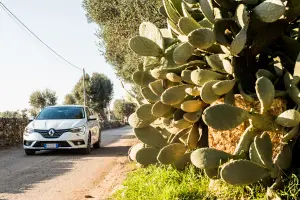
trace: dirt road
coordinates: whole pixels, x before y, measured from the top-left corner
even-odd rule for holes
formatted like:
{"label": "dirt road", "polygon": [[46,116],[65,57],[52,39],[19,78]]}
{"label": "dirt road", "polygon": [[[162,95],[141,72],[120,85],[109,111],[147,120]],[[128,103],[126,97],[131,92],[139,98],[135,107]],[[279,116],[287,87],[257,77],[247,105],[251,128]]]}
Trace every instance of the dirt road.
{"label": "dirt road", "polygon": [[79,200],[88,198],[100,200],[107,199],[109,193],[124,177],[124,162],[127,162],[126,157],[127,152],[134,141],[130,135],[132,131],[129,126],[124,128],[105,131],[102,134],[102,148],[98,149],[94,149],[90,155],[81,155],[75,152],[55,151],[38,152],[36,156],[25,156],[23,150],[19,148],[0,150],[0,200],[70,200],[77,199]]}

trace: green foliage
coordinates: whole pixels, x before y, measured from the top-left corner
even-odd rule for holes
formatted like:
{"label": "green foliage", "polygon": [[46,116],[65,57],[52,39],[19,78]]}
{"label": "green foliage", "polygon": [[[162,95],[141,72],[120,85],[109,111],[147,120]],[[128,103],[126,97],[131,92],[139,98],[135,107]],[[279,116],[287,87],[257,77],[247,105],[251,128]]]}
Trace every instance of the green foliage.
{"label": "green foliage", "polygon": [[144,1],[140,0],[133,0],[123,1],[113,0],[109,1],[105,0],[83,0],[83,6],[86,11],[86,13],[88,20],[96,23],[99,27],[97,35],[99,39],[99,46],[100,50],[104,55],[109,64],[113,66],[118,76],[122,79],[128,82],[132,82],[131,77],[137,66],[143,60],[129,49],[127,41],[138,33],[139,25],[144,21],[149,21],[161,28],[165,25],[165,21],[160,13],[158,12],[159,8],[162,4],[161,0]]}
{"label": "green foliage", "polygon": [[72,105],[76,104],[76,100],[74,96],[72,94],[68,94],[65,96],[64,103],[66,105]]}
{"label": "green foliage", "polygon": [[123,121],[124,117],[128,118],[134,111],[135,113],[136,106],[135,104],[127,102],[123,100],[119,99],[118,99],[114,101],[113,112],[116,118]]}
{"label": "green foliage", "polygon": [[[260,184],[252,184],[251,187],[247,186],[232,186],[222,181],[218,181],[209,186],[210,180],[202,171],[192,166],[186,167],[184,171],[178,171],[170,167],[150,166],[146,168],[141,168],[129,173],[129,174],[123,184],[123,187],[115,192],[112,198],[118,200],[130,200],[138,197],[141,200],[170,200],[179,199],[185,200],[198,199],[205,200],[228,199],[243,199],[260,200],[265,199],[266,194],[266,190],[264,186]],[[292,200],[299,199],[300,193],[300,171],[298,170],[293,173],[285,177],[283,182],[287,183],[282,190],[276,191],[282,199]]]}
{"label": "green foliage", "polygon": [[31,94],[29,100],[30,105],[34,108],[37,109],[42,109],[47,106],[52,106],[56,104],[57,102],[57,97],[55,92],[48,89],[43,90],[45,91],[36,91]]}
{"label": "green foliage", "polygon": [[[86,74],[85,78],[86,94],[87,100],[87,104],[94,112],[103,114],[104,110],[109,104],[112,99],[113,95],[113,84],[109,78],[106,75],[98,73],[93,73],[91,77],[87,74]],[[72,94],[75,98],[76,100],[76,104],[80,104],[83,105],[84,98],[83,85],[83,78],[81,78],[76,84],[73,89]]]}

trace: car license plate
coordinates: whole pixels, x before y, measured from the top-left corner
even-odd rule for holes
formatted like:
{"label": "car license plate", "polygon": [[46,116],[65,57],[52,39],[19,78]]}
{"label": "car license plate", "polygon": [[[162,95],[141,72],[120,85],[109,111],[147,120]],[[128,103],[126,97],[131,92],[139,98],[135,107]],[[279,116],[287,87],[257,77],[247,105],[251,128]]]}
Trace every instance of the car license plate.
{"label": "car license plate", "polygon": [[51,144],[44,144],[44,148],[58,148],[58,144],[54,143],[49,143]]}

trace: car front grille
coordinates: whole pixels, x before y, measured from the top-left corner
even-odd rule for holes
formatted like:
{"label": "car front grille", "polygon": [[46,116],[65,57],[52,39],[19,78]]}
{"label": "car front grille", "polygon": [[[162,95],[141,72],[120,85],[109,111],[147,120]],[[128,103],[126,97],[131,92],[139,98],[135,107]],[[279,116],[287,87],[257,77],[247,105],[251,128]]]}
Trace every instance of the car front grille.
{"label": "car front grille", "polygon": [[66,132],[70,132],[71,129],[65,129],[55,130],[55,134],[54,132],[53,136],[49,135],[49,130],[46,130],[34,129],[34,132],[36,132],[40,134],[45,138],[59,138],[62,134]]}
{"label": "car front grille", "polygon": [[53,145],[53,143],[58,144],[58,147],[71,147],[71,145],[66,141],[38,141],[32,146],[35,147],[44,147],[44,144],[48,144],[52,143]]}

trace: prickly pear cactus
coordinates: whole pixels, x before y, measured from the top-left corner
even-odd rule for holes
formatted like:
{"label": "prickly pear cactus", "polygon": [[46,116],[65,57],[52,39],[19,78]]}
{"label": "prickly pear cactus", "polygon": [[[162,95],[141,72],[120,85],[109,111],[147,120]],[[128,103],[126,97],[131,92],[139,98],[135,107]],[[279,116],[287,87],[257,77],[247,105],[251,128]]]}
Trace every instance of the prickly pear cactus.
{"label": "prickly pear cactus", "polygon": [[204,169],[207,175],[214,179],[222,179],[229,184],[244,185],[270,178],[279,182],[285,170],[290,169],[293,145],[299,135],[300,110],[300,92],[298,87],[300,79],[300,35],[299,31],[300,1],[292,0],[241,0],[192,0],[164,0],[160,12],[166,19],[167,25],[166,29],[159,29],[150,22],[144,22],[140,25],[139,34],[129,41],[129,48],[144,58],[144,62],[139,65],[132,78],[135,83],[140,86],[141,92],[146,102],[128,119],[137,137],[147,147],[136,149],[131,157],[136,157],[136,161],[143,165],[154,164],[170,164],[180,170],[190,162],[197,167]]}

